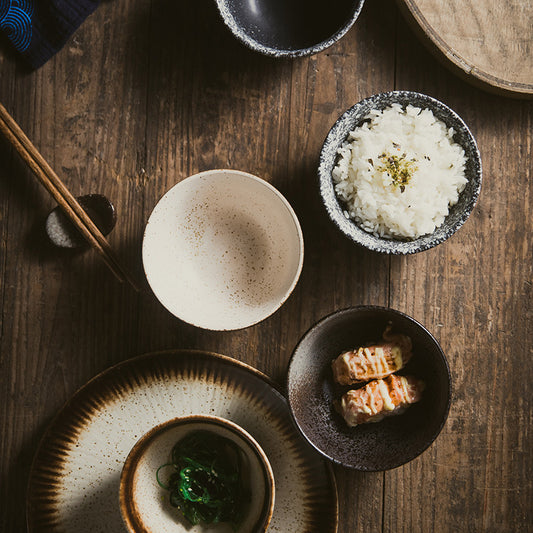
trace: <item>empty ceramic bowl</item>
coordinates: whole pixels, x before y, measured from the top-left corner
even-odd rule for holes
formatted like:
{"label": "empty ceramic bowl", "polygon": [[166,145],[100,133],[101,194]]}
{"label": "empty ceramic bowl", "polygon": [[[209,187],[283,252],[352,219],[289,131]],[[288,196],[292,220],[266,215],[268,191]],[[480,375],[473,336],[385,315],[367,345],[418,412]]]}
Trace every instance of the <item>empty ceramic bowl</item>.
{"label": "empty ceramic bowl", "polygon": [[[395,468],[415,458],[430,446],[443,427],[449,410],[451,393],[450,373],[444,353],[435,338],[420,324],[412,318],[396,310],[374,306],[359,306],[335,312],[321,320],[306,333],[296,347],[290,360],[287,385],[290,408],[295,421],[305,438],[323,455],[339,465],[363,471],[379,471]],[[342,396],[349,390],[365,387],[366,382],[349,385],[339,385],[333,376],[332,363],[341,353],[379,342],[388,324],[395,334],[407,335],[412,340],[412,356],[401,370],[395,371],[395,376],[411,376],[424,386],[419,401],[408,406],[403,413],[387,417],[377,422],[369,422],[350,427],[336,408]]]}
{"label": "empty ceramic bowl", "polygon": [[[481,158],[474,138],[465,123],[453,110],[432,97],[409,91],[395,91],[375,95],[361,101],[345,112],[336,122],[327,136],[321,152],[318,172],[320,193],[328,215],[338,229],[353,242],[372,251],[393,254],[411,254],[429,249],[445,241],[461,227],[472,212],[480,192],[482,179]],[[383,119],[378,131],[375,115],[393,106],[398,106],[404,113],[399,117]],[[409,105],[422,110],[414,120],[407,110]],[[348,168],[348,175],[338,177],[340,167]],[[351,150],[351,162],[347,166],[346,146]],[[464,164],[464,173],[458,178],[455,170]],[[356,128],[363,128],[354,137],[351,133]],[[425,110],[432,111],[432,119]],[[464,155],[457,157],[462,148]]]}
{"label": "empty ceramic bowl", "polygon": [[211,170],[185,179],[168,191],[155,207],[146,226],[143,244],[143,263],[147,279],[156,297],[175,316],[193,325],[212,330],[232,330],[247,327],[268,317],[282,305],[296,285],[303,265],[303,236],[299,222],[291,206],[278,190],[267,182],[250,174],[233,170]]}
{"label": "empty ceramic bowl", "polygon": [[279,57],[296,57],[315,54],[334,44],[352,27],[361,10],[364,0],[341,0],[331,3],[314,0],[217,0],[217,5],[224,22],[238,39],[251,49],[270,56]]}
{"label": "empty ceramic bowl", "polygon": [[240,533],[258,533],[266,531],[272,516],[275,501],[275,483],[269,460],[256,440],[237,424],[219,417],[200,415],[193,415],[171,420],[153,428],[137,442],[127,457],[121,475],[119,496],[121,513],[127,529],[132,533],[200,532],[207,530],[219,533],[232,533],[237,526]]}

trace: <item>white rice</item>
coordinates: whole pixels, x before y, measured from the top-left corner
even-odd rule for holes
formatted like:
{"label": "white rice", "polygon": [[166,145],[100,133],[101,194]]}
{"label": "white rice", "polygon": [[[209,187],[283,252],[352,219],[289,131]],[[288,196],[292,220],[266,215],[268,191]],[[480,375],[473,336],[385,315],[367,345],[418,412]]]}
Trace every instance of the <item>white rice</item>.
{"label": "white rice", "polygon": [[[350,133],[346,141],[338,151],[339,157],[332,174],[337,195],[344,203],[346,216],[356,221],[362,228],[378,237],[412,239],[432,232],[442,224],[451,207],[456,203],[467,182],[464,171],[466,159],[462,147],[453,141],[454,130],[436,118],[430,109],[422,109],[409,105],[404,109],[397,103],[381,111],[373,109],[367,116],[367,121]],[[410,167],[410,178],[404,186],[396,185],[387,169],[386,162],[392,155]]]}

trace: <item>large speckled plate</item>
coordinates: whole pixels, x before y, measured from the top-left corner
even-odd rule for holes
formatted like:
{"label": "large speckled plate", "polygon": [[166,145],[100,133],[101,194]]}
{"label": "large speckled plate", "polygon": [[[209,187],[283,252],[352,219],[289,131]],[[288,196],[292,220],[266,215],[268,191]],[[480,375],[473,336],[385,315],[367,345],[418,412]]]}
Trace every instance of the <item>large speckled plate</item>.
{"label": "large speckled plate", "polygon": [[126,532],[119,510],[119,480],[123,463],[136,441],[153,426],[175,417],[194,414],[218,415],[241,425],[258,441],[268,456],[274,472],[276,487],[276,502],[269,532],[335,533],[337,529],[338,511],[336,486],[331,467],[307,444],[293,424],[286,400],[266,376],[253,368],[225,356],[197,351],[182,350],[149,354],[118,364],[91,380],[74,395],[50,425],[39,446],[31,471],[28,496],[28,528],[30,532],[56,532],[75,533]]}

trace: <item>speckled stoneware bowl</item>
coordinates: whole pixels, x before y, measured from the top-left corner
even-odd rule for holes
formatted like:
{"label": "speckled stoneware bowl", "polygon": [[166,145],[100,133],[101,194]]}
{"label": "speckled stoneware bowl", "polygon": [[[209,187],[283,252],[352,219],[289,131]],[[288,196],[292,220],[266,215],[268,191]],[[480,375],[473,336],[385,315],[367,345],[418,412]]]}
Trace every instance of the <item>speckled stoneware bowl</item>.
{"label": "speckled stoneware bowl", "polygon": [[[388,308],[373,306],[360,306],[339,311],[322,319],[305,334],[295,349],[290,361],[288,373],[288,398],[292,414],[302,434],[319,452],[337,464],[363,471],[379,471],[395,468],[415,458],[430,446],[443,428],[449,410],[451,394],[451,378],[445,355],[435,338],[420,324],[412,318],[398,311]],[[413,355],[399,375],[412,375],[426,384],[420,402],[410,405],[404,413],[386,418],[379,422],[349,427],[335,409],[334,404],[348,390],[357,386],[341,386],[334,382],[331,366],[332,361],[343,352],[380,340],[385,329],[390,322],[394,332],[410,335],[413,345]]]}
{"label": "speckled stoneware bowl", "polygon": [[119,498],[121,471],[128,455],[138,440],[153,428],[173,418],[195,415],[217,416],[238,424],[258,442],[268,458],[274,474],[276,495],[274,509],[268,533],[338,533],[338,504],[336,484],[331,465],[310,446],[294,425],[285,397],[275,384],[261,372],[239,361],[219,354],[189,350],[174,350],[145,355],[119,363],[92,379],[77,392],[51,422],[42,438],[32,464],[28,487],[26,514],[29,533],[65,532],[88,533],[102,532],[127,533],[120,511]]}
{"label": "speckled stoneware bowl", "polygon": [[256,0],[252,1],[216,0],[219,11],[226,25],[239,40],[251,49],[271,57],[297,57],[315,54],[331,46],[346,34],[358,17],[363,5],[363,0],[339,0],[330,4],[319,0]]}
{"label": "speckled stoneware bowl", "polygon": [[168,191],[155,207],[146,226],[142,250],[144,268],[148,282],[159,301],[175,316],[195,326],[213,330],[233,330],[250,326],[268,317],[282,305],[294,289],[302,269],[304,248],[302,231],[294,210],[280,192],[267,182],[250,174],[233,170],[211,170],[186,178]]}
{"label": "speckled stoneware bowl", "polygon": [[[427,250],[443,242],[455,233],[465,222],[474,208],[480,192],[482,179],[482,171],[480,154],[473,136],[464,122],[456,113],[443,103],[427,95],[409,91],[394,91],[374,95],[358,103],[346,111],[336,122],[327,136],[321,152],[318,172],[320,193],[329,217],[340,231],[355,243],[373,251],[391,254],[410,254]],[[370,111],[374,109],[383,110],[394,103],[398,103],[404,108],[410,104],[417,107],[430,109],[435,116],[455,131],[453,138],[464,150],[466,158],[465,175],[468,181],[457,202],[450,210],[442,225],[430,233],[412,240],[402,240],[377,237],[361,228],[356,222],[345,215],[345,208],[335,193],[332,172],[337,160],[337,152],[351,131],[362,124]]]}
{"label": "speckled stoneware bowl", "polygon": [[[191,533],[205,531],[205,525],[192,526],[183,516],[180,511],[170,504],[168,491],[164,490],[156,481],[156,473],[161,466],[169,463],[173,446],[182,438],[194,431],[206,431],[230,440],[236,444],[242,453],[241,461],[245,467],[244,478],[250,494],[250,501],[239,527],[240,533],[260,533],[266,531],[272,517],[275,500],[275,484],[272,469],[266,454],[254,438],[246,431],[235,423],[220,417],[200,415],[194,415],[170,420],[155,427],[142,437],[134,446],[126,459],[121,476],[119,495],[121,512],[127,529],[132,533],[143,531],[156,533],[187,532]],[[209,530],[218,533],[234,533],[230,523],[209,526]]]}

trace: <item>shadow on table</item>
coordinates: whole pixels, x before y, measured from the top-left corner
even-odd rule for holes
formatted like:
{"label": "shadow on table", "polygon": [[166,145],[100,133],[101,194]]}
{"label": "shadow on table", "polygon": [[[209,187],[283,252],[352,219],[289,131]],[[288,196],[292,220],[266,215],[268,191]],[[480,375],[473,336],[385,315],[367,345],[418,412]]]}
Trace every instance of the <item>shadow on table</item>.
{"label": "shadow on table", "polygon": [[[194,72],[194,89],[201,90],[221,83],[232,85],[239,84],[244,76],[251,88],[262,84],[262,72],[267,72],[270,78],[286,66],[290,61],[271,58],[250,50],[236,39],[225,25],[218,11],[214,0],[197,0],[193,2],[177,2],[173,0],[157,0],[153,2],[150,18],[149,45],[150,91],[155,96],[177,85],[169,83],[174,78],[184,76],[189,72]],[[147,22],[142,16],[137,23],[139,33],[145,32]],[[183,79],[179,85],[182,90],[187,91],[191,89],[188,79]],[[138,33],[134,32],[132,39]]]}
{"label": "shadow on table", "polygon": [[6,515],[1,518],[1,524],[6,527],[5,531],[22,532],[26,531],[26,505],[27,487],[33,456],[35,451],[36,443],[40,433],[38,435],[29,437],[20,445],[17,445],[18,453],[15,460],[11,462],[9,468],[5,471],[0,480],[0,486],[5,499],[9,494],[10,506]]}
{"label": "shadow on table", "polygon": [[[62,511],[60,519],[66,531],[75,531],[79,533],[90,533],[107,531],[117,533],[126,530],[121,515],[118,503],[119,499],[120,471],[102,473],[100,483],[81,486],[79,491],[70,495],[68,505],[62,505]],[[36,500],[28,505],[28,527],[46,530],[54,526],[54,512],[58,506],[52,499],[36,494]]]}

